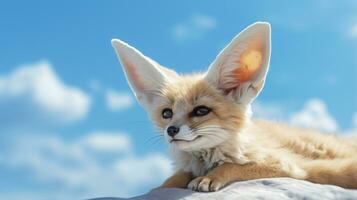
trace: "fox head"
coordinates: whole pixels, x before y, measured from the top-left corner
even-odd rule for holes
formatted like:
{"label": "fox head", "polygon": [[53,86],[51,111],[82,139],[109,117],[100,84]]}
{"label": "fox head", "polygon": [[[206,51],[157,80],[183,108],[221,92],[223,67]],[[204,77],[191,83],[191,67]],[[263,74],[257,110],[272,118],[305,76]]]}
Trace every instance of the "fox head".
{"label": "fox head", "polygon": [[126,77],[139,103],[145,108],[167,142],[171,147],[183,151],[197,151],[214,147],[233,139],[242,130],[249,119],[250,105],[262,89],[264,84],[269,65],[271,47],[270,42],[270,24],[263,22],[258,22],[249,26],[236,36],[219,54],[209,67],[207,72],[202,74],[186,75],[180,75],[170,69],[166,68],[144,55],[133,47],[118,39],[113,39],[112,44],[124,69]]}

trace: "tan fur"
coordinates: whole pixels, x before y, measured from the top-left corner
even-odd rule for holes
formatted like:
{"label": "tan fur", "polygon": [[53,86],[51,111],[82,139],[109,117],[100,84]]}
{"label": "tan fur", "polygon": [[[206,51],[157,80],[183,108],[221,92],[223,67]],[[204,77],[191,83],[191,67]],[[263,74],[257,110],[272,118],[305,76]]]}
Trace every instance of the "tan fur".
{"label": "tan fur", "polygon": [[[229,133],[229,138],[222,143],[212,148],[195,152],[176,152],[176,166],[180,169],[190,169],[184,165],[190,165],[194,159],[203,169],[206,161],[202,158],[209,151],[220,151],[221,157],[215,161],[219,164],[211,169],[192,171],[194,177],[198,177],[198,180],[213,181],[212,189],[216,190],[233,181],[272,177],[291,177],[324,184],[333,184],[348,188],[357,188],[357,144],[334,136],[315,131],[290,127],[284,124],[264,121],[250,121],[246,111],[227,98],[219,91],[202,80],[202,75],[180,77],[174,85],[167,85],[163,91],[163,98],[171,99],[163,105],[159,105],[152,113],[154,121],[163,129],[167,126],[159,111],[165,107],[173,107],[174,112],[178,110],[188,113],[195,106],[203,104],[212,108],[213,112],[204,118],[191,119],[187,117],[179,119],[193,128],[218,124]],[[182,187],[182,182],[190,183],[184,175],[180,181],[180,175],[176,175],[171,179],[178,182]],[[168,185],[164,183],[163,187],[171,187],[175,185],[171,180]]]}
{"label": "tan fur", "polygon": [[[253,121],[250,117],[250,105],[262,89],[269,66],[270,54],[270,24],[262,22],[257,22],[244,30],[234,38],[230,44],[224,49],[210,66],[207,73],[181,76],[175,72],[163,67],[142,54],[134,48],[119,40],[113,40],[113,45],[122,61],[129,82],[137,98],[149,113],[151,118],[168,143],[177,172],[160,187],[187,187],[194,190],[203,191],[215,191],[234,181],[273,177],[290,177],[325,184],[333,184],[347,188],[357,188],[357,140],[351,138],[347,140],[312,130],[293,128],[281,123],[275,123],[264,121]],[[203,115],[191,115],[198,106],[208,107],[211,111]],[[168,127],[174,127],[178,131],[173,135],[168,132]],[[169,117],[163,117],[163,111],[169,109],[171,113]]]}

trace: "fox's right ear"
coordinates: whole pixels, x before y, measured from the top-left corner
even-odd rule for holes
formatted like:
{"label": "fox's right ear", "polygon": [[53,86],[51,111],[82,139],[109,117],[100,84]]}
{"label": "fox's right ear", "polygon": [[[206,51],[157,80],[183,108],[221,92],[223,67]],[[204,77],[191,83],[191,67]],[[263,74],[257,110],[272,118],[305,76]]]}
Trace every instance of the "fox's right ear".
{"label": "fox's right ear", "polygon": [[232,97],[238,104],[250,104],[258,95],[264,85],[269,66],[271,46],[271,28],[269,23],[265,22],[256,22],[248,27],[238,34],[226,48],[221,51],[221,52],[210,66],[205,78],[211,84],[228,96]]}
{"label": "fox's right ear", "polygon": [[145,109],[149,109],[151,104],[154,100],[155,96],[159,95],[162,88],[165,84],[178,76],[174,71],[168,69],[161,66],[160,65],[144,55],[133,47],[122,41],[114,38],[111,42],[122,65],[125,72],[126,77],[133,92],[139,102]]}

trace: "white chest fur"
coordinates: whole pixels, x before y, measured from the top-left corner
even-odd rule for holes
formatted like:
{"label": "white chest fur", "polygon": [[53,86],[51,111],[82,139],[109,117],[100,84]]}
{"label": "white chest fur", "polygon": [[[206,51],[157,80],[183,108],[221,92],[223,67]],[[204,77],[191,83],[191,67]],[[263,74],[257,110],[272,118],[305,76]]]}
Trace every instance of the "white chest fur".
{"label": "white chest fur", "polygon": [[175,162],[174,163],[177,168],[186,171],[192,172],[194,176],[200,176],[204,175],[209,171],[218,166],[226,162],[233,162],[233,160],[228,156],[219,148],[212,148],[210,149],[193,152],[176,152],[173,154]]}

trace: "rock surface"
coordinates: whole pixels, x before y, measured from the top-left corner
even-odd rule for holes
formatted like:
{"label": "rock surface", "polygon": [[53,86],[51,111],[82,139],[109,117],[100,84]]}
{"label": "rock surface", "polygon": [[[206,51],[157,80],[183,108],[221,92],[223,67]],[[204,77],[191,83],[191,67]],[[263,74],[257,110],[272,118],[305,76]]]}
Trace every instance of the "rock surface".
{"label": "rock surface", "polygon": [[194,192],[190,190],[173,188],[169,189],[160,189],[144,195],[127,199],[123,198],[113,198],[109,197],[105,198],[97,198],[94,200],[173,200],[224,200],[237,199],[241,200],[262,199],[287,200],[289,199],[298,200],[302,199],[307,200],[328,200],[336,199],[357,200],[357,190],[351,190],[342,188],[337,186],[316,184],[307,181],[297,180],[289,178],[276,178],[272,179],[261,179],[234,183],[224,188],[217,192],[205,193]]}

